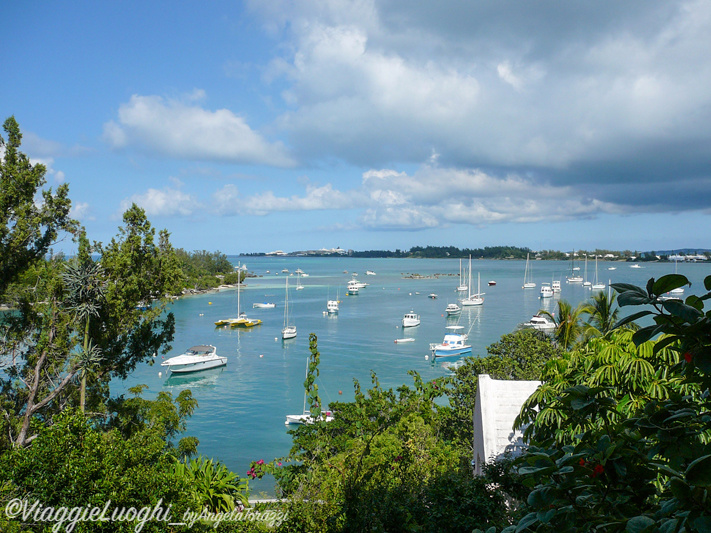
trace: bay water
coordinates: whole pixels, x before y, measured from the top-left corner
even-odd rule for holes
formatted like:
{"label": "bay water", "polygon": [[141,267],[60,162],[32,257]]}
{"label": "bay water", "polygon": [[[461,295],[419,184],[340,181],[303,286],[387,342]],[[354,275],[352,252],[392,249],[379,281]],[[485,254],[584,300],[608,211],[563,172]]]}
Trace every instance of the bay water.
{"label": "bay water", "polygon": [[[457,323],[468,331],[473,356],[486,356],[486,348],[543,308],[554,314],[560,298],[574,305],[591,297],[591,291],[580,284],[565,283],[572,264],[564,261],[530,261],[536,289],[522,290],[525,261],[472,260],[472,293],[476,292],[478,274],[485,300],[483,306],[464,308],[458,321],[446,318],[445,307],[462,295],[455,290],[460,283],[459,259],[370,259],[342,257],[228,257],[234,264],[243,263],[254,277],[248,278],[240,293],[240,306],[250,317],[262,319],[262,324],[250,329],[215,327],[216,320],[237,316],[237,291],[233,289],[181,298],[169,306],[176,319],[176,333],[170,354],[155,356],[153,365],[141,364],[126,381],[112,383],[112,392],[127,394],[127,388],[144,383],[150,388],[143,395],[150,399],[163,389],[174,396],[189,388],[199,403],[185,433],[199,438],[199,454],[218,460],[243,477],[253,460],[270,460],[288,454],[292,440],[284,423],[286,414],[301,414],[304,401],[304,381],[309,348],[309,333],[317,334],[320,357],[320,375],[317,382],[323,403],[353,400],[353,379],[359,380],[364,391],[371,386],[371,371],[375,372],[383,388],[413,385],[408,370],[416,370],[425,381],[448,374],[445,361],[430,358],[429,344],[441,342],[447,325]],[[229,358],[225,367],[184,375],[169,375],[159,362],[198,344],[215,344],[218,354]],[[599,262],[597,268],[600,283],[621,282],[644,286],[649,278],[675,272],[673,263],[643,263],[639,269],[622,262]],[[676,270],[693,281],[684,294],[703,294],[703,278],[711,272],[711,265],[704,263],[679,263]],[[284,321],[285,279],[289,277],[289,307],[298,336],[285,342],[280,338]],[[561,280],[562,291],[553,298],[539,299],[540,283]],[[370,284],[355,296],[346,296],[346,285],[355,272],[358,280]],[[421,326],[402,329],[402,315],[412,310],[421,316]],[[272,493],[271,481],[251,482],[251,491]],[[341,300],[338,315],[325,314],[328,299]],[[300,279],[303,290],[295,290],[298,268],[309,275]],[[595,263],[588,261],[587,280],[595,280]],[[253,303],[275,302],[276,308],[253,308]],[[395,343],[396,338],[414,338],[413,342]],[[623,308],[623,314],[634,312],[640,308]],[[584,275],[584,263],[577,262],[580,274]]]}

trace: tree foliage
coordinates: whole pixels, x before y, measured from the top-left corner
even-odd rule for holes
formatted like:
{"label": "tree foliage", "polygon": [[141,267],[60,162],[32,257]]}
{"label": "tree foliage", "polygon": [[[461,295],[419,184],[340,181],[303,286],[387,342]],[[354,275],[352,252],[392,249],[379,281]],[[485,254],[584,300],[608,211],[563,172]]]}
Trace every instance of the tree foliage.
{"label": "tree foliage", "polygon": [[[20,151],[22,135],[15,118],[11,116],[2,124],[8,140],[0,136],[0,147],[4,148],[4,155],[0,165],[0,297],[4,294],[9,284],[16,279],[31,264],[45,256],[62,230],[74,231],[76,224],[69,216],[71,205],[68,195],[68,185],[61,184],[54,193],[51,189],[44,189],[46,169],[41,163],[33,165],[28,157]],[[37,198],[38,193],[42,199]]]}

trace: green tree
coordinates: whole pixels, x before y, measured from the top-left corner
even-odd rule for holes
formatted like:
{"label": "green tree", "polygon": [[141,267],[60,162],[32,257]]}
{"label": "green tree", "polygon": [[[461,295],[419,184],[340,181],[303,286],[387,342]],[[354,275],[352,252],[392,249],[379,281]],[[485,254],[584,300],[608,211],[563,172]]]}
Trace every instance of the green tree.
{"label": "green tree", "polygon": [[605,336],[614,329],[618,320],[619,312],[619,308],[615,308],[616,296],[614,293],[610,295],[604,291],[597,291],[592,297],[590,301],[583,306],[582,313],[589,315],[587,323],[585,324],[583,333],[586,338],[597,336]]}
{"label": "green tree", "polygon": [[[34,439],[42,425],[51,423],[54,416],[76,400],[77,392],[86,391],[86,404],[94,413],[105,413],[109,392],[108,384],[113,377],[124,379],[140,361],[151,360],[153,354],[167,351],[174,332],[173,313],[165,313],[171,291],[180,286],[181,274],[166,232],[161,232],[159,241],[155,243],[155,233],[142,210],[134,206],[124,214],[124,226],[107,247],[95,244],[93,252],[99,255],[98,267],[87,262],[72,274],[60,260],[52,259],[43,263],[35,286],[25,286],[19,297],[17,313],[3,317],[1,337],[5,353],[13,353],[13,359],[0,383],[0,396],[4,411],[3,422],[9,426],[2,436],[9,437],[8,445],[25,446]],[[79,260],[89,257],[86,238],[81,237]],[[82,376],[80,391],[74,386],[76,376]],[[71,352],[78,343],[81,347],[79,357]],[[152,305],[144,309],[146,301]],[[79,404],[84,404],[80,393]]]}
{"label": "green tree", "polygon": [[[0,165],[0,296],[4,295],[9,284],[13,281],[34,262],[44,257],[62,230],[73,232],[77,224],[69,217],[71,205],[68,195],[68,186],[64,184],[60,185],[54,194],[51,189],[44,190],[46,169],[42,164],[32,165],[28,157],[20,151],[22,135],[15,118],[11,116],[2,124],[8,140],[0,136],[0,147],[4,147],[4,155]],[[42,202],[36,202],[36,194],[41,191]]]}
{"label": "green tree", "polygon": [[558,309],[557,316],[553,313],[551,313],[546,310],[540,310],[539,314],[544,315],[552,319],[556,325],[554,333],[554,337],[559,346],[564,350],[568,350],[578,342],[583,330],[581,323],[581,318],[584,308],[582,304],[573,309],[571,304],[563,299],[558,302]]}

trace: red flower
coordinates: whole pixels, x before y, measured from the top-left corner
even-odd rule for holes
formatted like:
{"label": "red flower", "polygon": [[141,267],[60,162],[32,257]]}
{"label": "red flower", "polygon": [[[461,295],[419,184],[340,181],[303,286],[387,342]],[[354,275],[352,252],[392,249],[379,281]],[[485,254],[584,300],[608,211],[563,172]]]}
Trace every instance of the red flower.
{"label": "red flower", "polygon": [[262,465],[264,464],[264,460],[263,459],[259,459],[261,460],[258,460],[256,464],[258,465]]}
{"label": "red flower", "polygon": [[579,462],[580,467],[581,466],[585,466],[586,464],[586,463],[585,459],[581,458]]}
{"label": "red flower", "polygon": [[601,464],[597,464],[594,468],[591,477],[595,478],[604,473],[604,468]]}
{"label": "red flower", "polygon": [[686,352],[683,357],[687,363],[690,363],[692,361],[693,357],[693,356],[690,352]]}

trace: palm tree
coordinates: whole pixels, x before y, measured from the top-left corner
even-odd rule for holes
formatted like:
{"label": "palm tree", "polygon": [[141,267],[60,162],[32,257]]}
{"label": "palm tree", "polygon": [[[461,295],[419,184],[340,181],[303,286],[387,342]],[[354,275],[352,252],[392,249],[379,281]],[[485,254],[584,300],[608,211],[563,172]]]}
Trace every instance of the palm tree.
{"label": "palm tree", "polygon": [[99,311],[104,292],[103,270],[99,264],[92,261],[81,263],[68,263],[62,277],[68,292],[67,301],[69,309],[73,311],[79,322],[84,328],[82,344],[79,349],[77,365],[77,373],[80,377],[81,384],[80,393],[80,408],[84,413],[87,376],[90,369],[98,364],[101,359],[101,353],[98,347],[93,344],[90,339],[90,317],[99,315]]}
{"label": "palm tree", "polygon": [[589,315],[589,319],[584,327],[584,333],[586,338],[599,337],[605,337],[612,331],[618,319],[619,311],[618,307],[613,309],[616,299],[616,294],[609,295],[604,291],[600,291],[593,295],[590,301],[583,306],[583,313]]}
{"label": "palm tree", "polygon": [[582,304],[573,309],[570,303],[562,299],[558,303],[558,308],[557,317],[545,310],[540,310],[539,313],[548,317],[557,325],[553,335],[556,342],[562,349],[569,350],[577,342],[583,331],[583,328],[580,322],[580,318],[583,313],[584,306]]}

